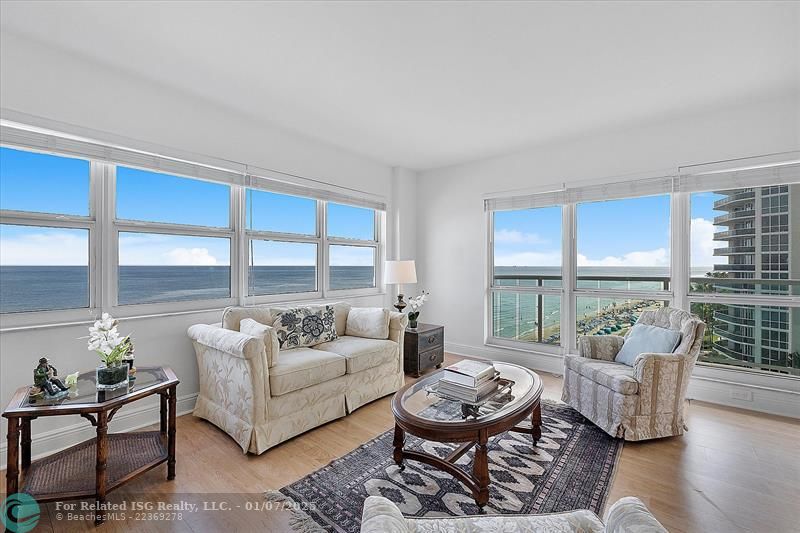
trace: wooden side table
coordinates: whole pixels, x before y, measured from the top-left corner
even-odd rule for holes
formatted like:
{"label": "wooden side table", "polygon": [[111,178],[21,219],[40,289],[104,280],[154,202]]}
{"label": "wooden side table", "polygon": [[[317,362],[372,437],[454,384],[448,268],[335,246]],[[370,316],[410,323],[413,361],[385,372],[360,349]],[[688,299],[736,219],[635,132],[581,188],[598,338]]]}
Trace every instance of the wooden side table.
{"label": "wooden side table", "polygon": [[416,329],[407,328],[404,337],[404,372],[411,373],[418,378],[421,372],[430,368],[440,368],[444,360],[444,326],[419,323]]}
{"label": "wooden side table", "polygon": [[[80,374],[76,388],[65,398],[57,400],[34,399],[29,397],[30,385],[18,389],[2,416],[8,419],[8,442],[6,482],[6,493],[26,492],[40,502],[46,502],[95,497],[97,505],[95,524],[103,523],[105,516],[101,509],[108,492],[162,463],[167,462],[167,480],[175,479],[176,407],[176,390],[179,380],[169,367],[138,367],[134,385],[111,391],[97,391],[95,381],[95,371]],[[96,437],[31,463],[31,421],[40,417],[75,414],[87,419],[96,429]],[[123,406],[155,394],[160,396],[160,431],[151,431],[111,434],[107,433],[108,424]]]}

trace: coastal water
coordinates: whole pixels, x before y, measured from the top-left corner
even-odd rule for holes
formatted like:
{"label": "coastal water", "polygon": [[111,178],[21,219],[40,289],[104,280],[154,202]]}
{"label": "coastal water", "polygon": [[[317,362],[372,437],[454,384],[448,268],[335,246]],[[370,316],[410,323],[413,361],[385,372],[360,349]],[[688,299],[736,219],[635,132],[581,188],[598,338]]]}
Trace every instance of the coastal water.
{"label": "coastal water", "polygon": [[[0,266],[0,313],[88,307],[89,281],[88,267],[79,266]],[[149,303],[230,297],[230,268],[226,266],[121,266],[119,272],[119,304]],[[282,294],[316,291],[316,275],[314,266],[257,266],[251,268],[249,294]],[[332,289],[360,288],[374,286],[374,269],[370,266],[332,266],[330,274],[330,285]]]}

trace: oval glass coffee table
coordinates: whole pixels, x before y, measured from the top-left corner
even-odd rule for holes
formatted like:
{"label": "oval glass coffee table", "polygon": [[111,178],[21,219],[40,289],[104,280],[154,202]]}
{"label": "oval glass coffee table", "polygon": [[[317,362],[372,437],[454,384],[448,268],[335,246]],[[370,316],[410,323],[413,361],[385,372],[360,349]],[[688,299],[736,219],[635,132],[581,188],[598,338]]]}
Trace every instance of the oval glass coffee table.
{"label": "oval glass coffee table", "polygon": [[[392,408],[395,420],[394,447],[393,459],[402,470],[405,460],[419,461],[448,472],[470,489],[477,505],[482,508],[489,500],[488,438],[510,430],[530,434],[535,445],[541,435],[541,414],[540,399],[543,388],[541,380],[537,374],[523,367],[509,363],[493,362],[501,380],[510,380],[510,386],[500,390],[493,398],[479,405],[448,399],[435,393],[436,384],[443,375],[443,371],[436,372],[404,387],[393,397]],[[404,445],[406,433],[431,441],[451,443],[463,443],[445,457],[441,458],[421,451],[405,449]],[[455,465],[455,461],[475,446],[472,474]],[[530,427],[518,425],[526,419],[530,420]]]}

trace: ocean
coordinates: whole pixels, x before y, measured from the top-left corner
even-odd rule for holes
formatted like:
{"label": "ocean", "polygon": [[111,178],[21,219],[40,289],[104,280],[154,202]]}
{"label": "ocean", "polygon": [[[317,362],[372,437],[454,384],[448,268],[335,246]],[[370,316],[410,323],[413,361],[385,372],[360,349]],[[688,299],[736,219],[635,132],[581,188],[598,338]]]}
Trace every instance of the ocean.
{"label": "ocean", "polygon": [[[0,266],[0,313],[12,312],[65,309],[88,307],[88,291],[89,283],[88,268],[80,266]],[[121,266],[119,273],[119,304],[154,303],[203,299],[230,297],[230,268],[226,266]],[[312,292],[316,289],[315,266],[257,266],[251,268],[250,293],[254,295]],[[330,275],[331,289],[361,288],[374,286],[374,268],[370,266],[333,266]]]}

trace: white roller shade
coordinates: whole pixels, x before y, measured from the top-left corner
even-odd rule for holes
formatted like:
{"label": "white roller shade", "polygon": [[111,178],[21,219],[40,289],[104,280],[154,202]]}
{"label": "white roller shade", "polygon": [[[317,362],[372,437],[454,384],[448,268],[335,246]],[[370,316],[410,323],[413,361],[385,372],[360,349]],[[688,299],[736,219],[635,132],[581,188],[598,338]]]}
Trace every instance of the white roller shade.
{"label": "white roller shade", "polygon": [[573,203],[590,202],[666,194],[673,192],[674,177],[659,177],[655,178],[642,179],[587,186],[576,188],[568,188],[568,201]]}
{"label": "white roller shade", "polygon": [[567,198],[565,190],[510,196],[501,196],[484,199],[484,209],[492,211],[528,209],[532,208],[547,207],[565,204]]}
{"label": "white roller shade", "polygon": [[682,174],[680,177],[679,188],[682,192],[692,192],[747,188],[772,185],[780,185],[796,183],[800,183],[800,161],[779,163],[762,167],[727,170],[714,170],[707,172]]}
{"label": "white roller shade", "polygon": [[[383,211],[388,208],[385,200],[376,196],[369,195],[355,191],[351,194],[337,190],[338,188],[324,183],[293,176],[286,175],[276,172],[261,172],[260,175],[248,174],[245,185],[251,188],[284,194],[314,198],[320,200],[328,201]],[[290,181],[293,177],[297,181]],[[299,181],[306,183],[297,183]]]}

